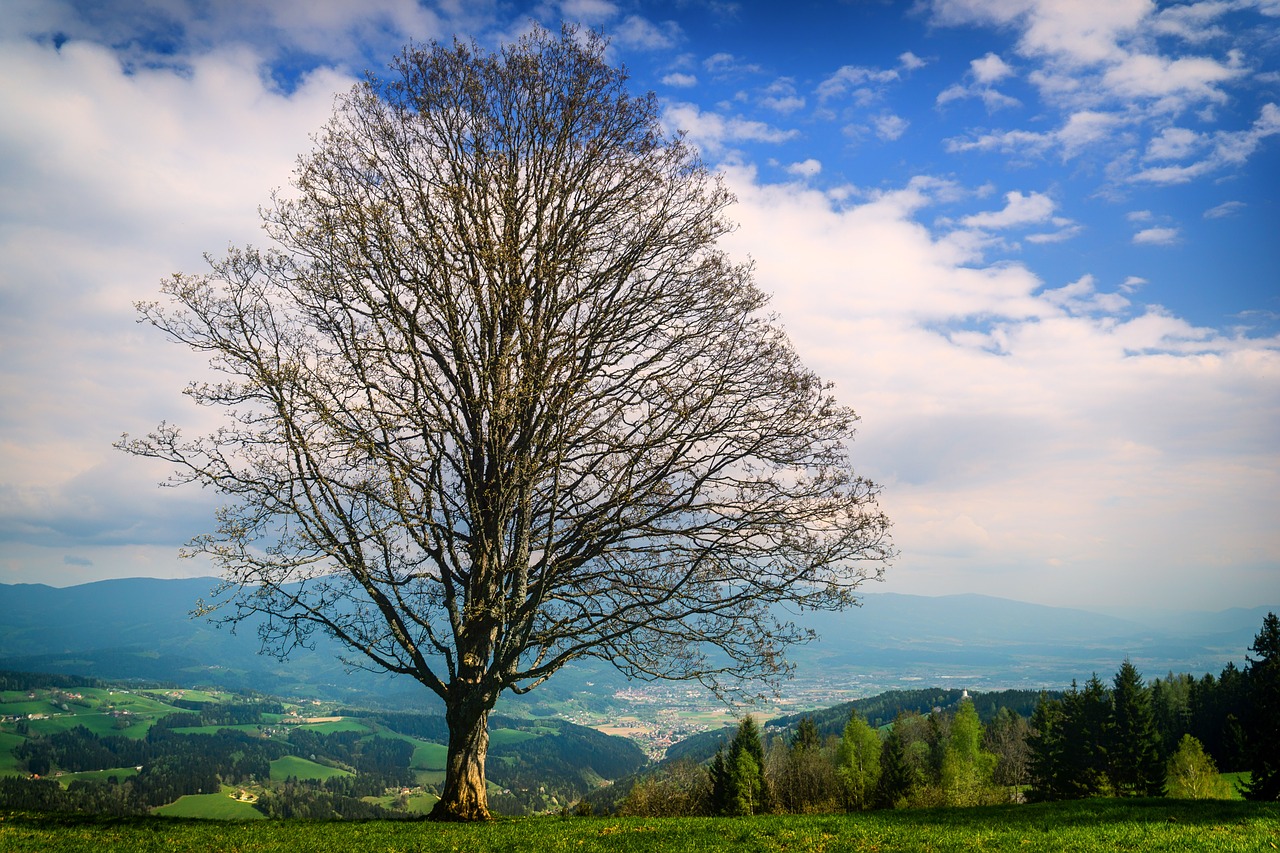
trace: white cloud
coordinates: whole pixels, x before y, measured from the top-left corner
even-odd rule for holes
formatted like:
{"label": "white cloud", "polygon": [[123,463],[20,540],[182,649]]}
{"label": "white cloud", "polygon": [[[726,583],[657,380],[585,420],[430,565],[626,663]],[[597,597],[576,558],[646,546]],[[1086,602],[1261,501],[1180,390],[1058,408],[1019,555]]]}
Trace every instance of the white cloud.
{"label": "white cloud", "polygon": [[955,138],[944,141],[949,152],[960,152],[973,150],[988,151],[1000,151],[1012,154],[1042,155],[1056,149],[1065,161],[1081,154],[1085,149],[1101,140],[1111,139],[1117,129],[1127,124],[1122,115],[1085,110],[1071,113],[1062,126],[1053,131],[1038,131],[1016,130],[981,133],[967,139]]}
{"label": "white cloud", "polygon": [[[58,50],[31,42],[7,41],[0,46],[0,78],[25,84],[0,88],[0,217],[8,223],[0,237],[0,299],[22,313],[0,315],[0,337],[6,342],[0,377],[8,399],[23,402],[0,416],[0,528],[8,571],[21,554],[27,579],[54,582],[89,572],[174,574],[175,547],[208,526],[215,496],[197,490],[173,492],[155,489],[165,469],[126,459],[110,446],[121,432],[144,433],[166,416],[202,430],[210,425],[207,414],[191,407],[177,392],[191,379],[205,375],[203,359],[167,344],[135,324],[132,302],[156,298],[161,280],[177,270],[203,270],[202,254],[228,244],[263,241],[256,211],[272,188],[286,184],[297,154],[309,147],[307,136],[329,118],[334,93],[349,88],[354,79],[332,71],[315,71],[286,95],[264,81],[261,56],[244,47],[183,57],[184,70],[142,67],[125,74],[114,52],[85,41],[67,42]],[[78,556],[93,563],[42,565],[40,553],[69,541],[80,543]]]}
{"label": "white cloud", "polygon": [[[949,150],[999,150],[1038,154],[1057,147],[1068,160],[1090,151],[1110,161],[1104,170],[1115,182],[1182,183],[1243,162],[1269,132],[1266,112],[1258,124],[1246,130],[1221,128],[1192,137],[1194,131],[1170,126],[1170,118],[1193,112],[1205,124],[1218,124],[1221,110],[1233,103],[1233,90],[1258,77],[1243,49],[1261,37],[1249,28],[1221,29],[1215,24],[1248,4],[1211,1],[1160,7],[1150,0],[1119,0],[1107,3],[1072,3],[1055,0],[933,0],[930,4],[935,25],[991,25],[1013,29],[1018,35],[1016,50],[1046,105],[1070,116],[1058,131],[988,130],[949,140]],[[937,97],[940,105],[959,98],[982,97],[990,112],[1008,105],[1004,95],[983,84],[1006,76],[1007,64],[995,53],[972,62],[967,83],[950,86]],[[1189,155],[1197,145],[1212,145],[1214,153],[1193,164],[1168,164]],[[1134,173],[1131,151],[1145,147],[1148,167]],[[1132,129],[1132,138],[1113,138],[1112,132],[1122,125]],[[1193,53],[1197,45],[1215,48],[1215,53]]]}
{"label": "white cloud", "polygon": [[910,71],[919,69],[926,66],[928,62],[909,51],[902,53],[899,57],[899,64],[905,70]]}
{"label": "white cloud", "polygon": [[785,171],[789,174],[795,175],[804,178],[811,178],[819,174],[822,170],[822,164],[816,159],[810,158],[803,161],[793,163],[786,167]]}
{"label": "white cloud", "polygon": [[706,58],[703,62],[703,66],[709,73],[719,76],[731,76],[757,74],[762,70],[759,65],[747,62],[727,52],[718,52]]}
{"label": "white cloud", "polygon": [[[1092,589],[1145,583],[1129,569],[1143,548],[1154,547],[1164,580],[1156,600],[1177,601],[1188,584],[1196,589],[1206,564],[1263,564],[1277,542],[1270,521],[1280,508],[1280,439],[1273,428],[1280,413],[1280,340],[1246,340],[1198,328],[1164,312],[1132,303],[1135,279],[1110,293],[1089,275],[1047,285],[1019,264],[977,264],[952,242],[921,224],[930,207],[955,190],[949,183],[922,178],[836,208],[824,194],[803,187],[762,185],[748,169],[734,169],[728,180],[741,201],[734,214],[743,225],[727,244],[735,256],[754,258],[762,287],[776,294],[773,304],[806,363],[836,383],[836,393],[863,416],[852,459],[860,472],[886,484],[884,500],[904,554],[888,588],[906,591],[966,591],[978,572],[1005,571],[1002,595],[1084,604]],[[1201,598],[1201,606],[1228,606],[1229,599]]]}
{"label": "white cloud", "polygon": [[607,0],[561,0],[560,6],[563,17],[567,20],[577,21],[590,25],[598,25],[611,20],[618,15],[619,9],[617,5]]}
{"label": "white cloud", "polygon": [[764,89],[764,96],[760,101],[760,105],[770,110],[784,114],[788,114],[803,108],[806,102],[804,98],[796,94],[793,80],[789,78],[781,78]]}
{"label": "white cloud", "polygon": [[[1280,488],[1280,343],[1196,327],[1175,315],[1138,303],[1139,277],[1115,286],[1089,275],[1087,256],[1049,282],[1018,262],[983,260],[988,241],[1019,228],[1028,244],[1067,239],[1081,227],[1058,213],[1050,194],[1025,189],[1003,195],[956,233],[934,213],[975,193],[953,181],[923,176],[866,189],[823,191],[800,180],[766,186],[745,167],[728,172],[742,228],[725,241],[735,259],[751,258],[799,352],[863,417],[852,457],[860,472],[881,481],[903,553],[889,587],[934,593],[965,590],[998,573],[1009,596],[1082,604],[1100,587],[1122,598],[1197,595],[1200,606],[1233,606],[1226,589],[1204,590],[1203,574],[1225,564],[1259,566],[1257,590],[1273,589]],[[57,583],[120,574],[208,574],[209,566],[175,566],[174,546],[207,523],[209,494],[155,491],[156,471],[109,449],[120,431],[143,432],[167,416],[199,432],[207,423],[177,393],[202,362],[133,324],[132,300],[154,298],[158,281],[173,270],[200,271],[200,251],[261,240],[255,211],[330,113],[331,94],[352,82],[344,71],[318,70],[287,93],[263,79],[267,52],[316,45],[346,68],[368,64],[343,27],[362,13],[348,3],[280,4],[300,25],[282,45],[184,51],[184,73],[142,65],[123,75],[115,53],[73,40],[61,50],[5,41],[0,58],[0,208],[7,228],[0,233],[4,406],[0,411],[0,521],[6,577]],[[1101,145],[1127,145],[1142,167],[1197,168],[1193,156],[1222,168],[1246,158],[1276,131],[1272,105],[1244,130],[1203,129],[1200,147],[1180,148],[1172,117],[1144,118],[1142,106],[1090,102],[1105,70],[1154,49],[1107,9],[1092,34],[1073,4],[1060,4],[1061,25],[1035,0],[968,0],[967,17],[1017,28],[1019,73],[1041,69],[1040,86],[1062,86],[1040,125],[968,134],[953,146],[1068,159]],[[780,143],[797,131],[677,103],[663,116],[718,156],[745,142]],[[830,79],[829,98],[877,98],[922,60],[904,53],[893,70],[855,67]],[[380,46],[418,19],[421,38],[454,32],[413,3],[371,0]],[[1139,100],[1193,96],[1199,66],[1175,66],[1172,52]],[[1124,587],[1130,565],[1161,565],[1162,584]],[[1137,234],[1179,233],[1161,213],[1133,219]],[[759,71],[725,54],[705,66],[711,74]],[[781,167],[797,179],[824,174],[816,158]],[[1064,73],[1091,51],[1106,59],[1075,74]],[[1199,91],[1232,91],[1234,76]],[[689,75],[669,75],[668,86],[698,83]],[[1137,265],[1159,289],[1161,274]],[[1227,201],[1207,216],[1239,210]]]}
{"label": "white cloud", "polygon": [[1176,244],[1180,238],[1179,229],[1171,227],[1153,227],[1138,231],[1132,238],[1132,242],[1136,245],[1149,245],[1166,246]]}
{"label": "white cloud", "polygon": [[1013,68],[1006,63],[1001,57],[992,52],[988,52],[984,57],[970,61],[970,73],[977,84],[989,85],[1014,74]]}
{"label": "white cloud", "polygon": [[1005,195],[1006,205],[1001,211],[992,211],[972,215],[962,218],[961,225],[972,228],[999,229],[1048,222],[1055,209],[1055,204],[1050,197],[1042,193],[1032,192],[1028,195],[1024,195],[1019,191],[1011,191]]}
{"label": "white cloud", "polygon": [[1195,2],[1183,5],[1167,7],[1160,10],[1155,16],[1153,24],[1155,31],[1164,35],[1172,35],[1193,43],[1213,40],[1225,36],[1226,30],[1212,23],[1232,10],[1232,4],[1218,0],[1209,0],[1209,2]]}
{"label": "white cloud", "polygon": [[1238,201],[1227,201],[1211,208],[1205,211],[1203,215],[1205,219],[1215,219],[1231,217],[1236,215],[1246,207],[1245,203]]}
{"label": "white cloud", "polygon": [[1093,314],[1104,314],[1113,315],[1121,313],[1132,304],[1129,300],[1117,293],[1100,293],[1096,290],[1094,276],[1086,274],[1076,281],[1058,288],[1043,290],[1042,295],[1048,302],[1061,307],[1070,314],[1077,316]]}
{"label": "white cloud", "polygon": [[688,139],[710,155],[719,155],[734,144],[746,142],[781,143],[797,136],[798,131],[775,128],[763,122],[735,117],[726,117],[718,113],[702,111],[697,105],[688,103],[676,103],[668,106],[663,113],[663,123],[670,130],[686,131]]}
{"label": "white cloud", "polygon": [[[1194,146],[1189,145],[1183,150],[1171,153],[1171,157],[1176,153],[1186,156],[1201,148],[1209,148],[1204,158],[1190,164],[1150,167],[1132,175],[1131,181],[1168,185],[1185,183],[1196,178],[1221,169],[1242,164],[1252,156],[1265,140],[1280,133],[1280,107],[1273,103],[1267,103],[1262,108],[1259,116],[1248,129],[1239,131],[1219,130],[1208,136],[1196,138]],[[1157,151],[1165,150],[1157,144]]]}
{"label": "white cloud", "polygon": [[661,82],[665,85],[680,88],[688,88],[696,86],[698,82],[696,75],[677,72],[673,72],[662,77]]}
{"label": "white cloud", "polygon": [[1146,160],[1175,160],[1185,158],[1201,146],[1203,138],[1201,134],[1186,128],[1170,127],[1163,130],[1159,136],[1150,140],[1145,156]]}
{"label": "white cloud", "polygon": [[899,80],[899,73],[895,70],[849,65],[842,67],[819,83],[814,91],[821,102],[844,96],[849,93],[865,93],[858,99],[862,102],[866,102],[885,85]]}
{"label": "white cloud", "polygon": [[611,29],[610,34],[619,45],[647,50],[659,50],[673,47],[679,40],[681,34],[678,25],[669,21],[657,24],[639,16],[631,15],[624,19],[622,23]]}
{"label": "white cloud", "polygon": [[898,139],[904,134],[909,126],[909,122],[901,117],[893,114],[883,114],[873,118],[873,124],[877,136],[882,140],[891,141]]}
{"label": "white cloud", "polygon": [[1225,103],[1228,97],[1220,88],[1221,83],[1244,76],[1247,72],[1240,63],[1238,55],[1233,54],[1229,62],[1225,64],[1206,57],[1190,57],[1175,59],[1147,54],[1132,54],[1108,68],[1102,76],[1102,85],[1110,96],[1119,99],[1153,99],[1155,109],[1177,113],[1200,102]]}

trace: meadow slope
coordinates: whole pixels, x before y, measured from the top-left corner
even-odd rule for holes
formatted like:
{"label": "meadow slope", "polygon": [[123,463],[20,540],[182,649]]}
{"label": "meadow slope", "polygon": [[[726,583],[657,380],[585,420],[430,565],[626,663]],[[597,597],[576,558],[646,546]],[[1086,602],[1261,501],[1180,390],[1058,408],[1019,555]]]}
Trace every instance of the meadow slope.
{"label": "meadow slope", "polygon": [[614,851],[618,853],[707,853],[711,851],[759,851],[763,853],[839,853],[843,851],[1017,851],[1024,853],[1071,851],[1270,851],[1280,847],[1280,804],[1232,801],[1106,800],[964,809],[890,811],[837,816],[655,819],[631,818],[532,818],[500,820],[480,825],[447,825],[418,822],[201,821],[166,818],[103,819],[80,816],[0,813],[0,849],[10,853],[79,853],[83,851],[153,853],[192,850],[244,853],[322,853],[358,850],[433,852],[438,851],[558,853],[562,851]]}

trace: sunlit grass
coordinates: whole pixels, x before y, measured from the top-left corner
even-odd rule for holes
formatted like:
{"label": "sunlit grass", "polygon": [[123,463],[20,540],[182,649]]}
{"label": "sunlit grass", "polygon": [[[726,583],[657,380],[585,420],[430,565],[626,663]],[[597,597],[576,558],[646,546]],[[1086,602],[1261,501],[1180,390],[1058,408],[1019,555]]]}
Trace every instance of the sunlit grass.
{"label": "sunlit grass", "polygon": [[136,853],[165,850],[236,851],[240,853],[322,853],[326,851],[440,851],[556,853],[560,851],[618,851],[622,853],[696,853],[737,850],[765,853],[838,853],[842,851],[1024,851],[1034,853],[1076,851],[1270,851],[1280,842],[1280,805],[1230,801],[1152,800],[1101,800],[1043,805],[881,812],[840,816],[658,819],[582,818],[535,818],[499,820],[483,825],[447,825],[413,822],[364,822],[256,821],[249,823],[163,819],[116,819],[18,814],[0,814],[0,850],[15,853],[75,853],[84,850]]}
{"label": "sunlit grass", "polygon": [[288,755],[270,762],[270,778],[274,781],[286,781],[289,777],[294,777],[300,780],[318,780],[322,781],[337,776],[349,776],[354,775],[348,771],[323,765],[297,756]]}

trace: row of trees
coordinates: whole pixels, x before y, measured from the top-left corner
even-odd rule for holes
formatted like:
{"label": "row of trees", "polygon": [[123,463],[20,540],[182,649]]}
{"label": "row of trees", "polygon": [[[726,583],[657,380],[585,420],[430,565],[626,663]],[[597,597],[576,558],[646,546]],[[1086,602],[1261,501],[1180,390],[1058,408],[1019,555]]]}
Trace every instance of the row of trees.
{"label": "row of trees", "polygon": [[[1109,689],[1094,674],[1081,689],[1076,684],[1059,699],[1043,698],[1031,718],[1031,797],[1040,801],[1106,795],[1158,795],[1170,787],[1183,791],[1199,791],[1216,776],[1218,767],[1227,772],[1248,771],[1252,777],[1245,796],[1267,800],[1280,799],[1280,647],[1280,623],[1273,612],[1266,617],[1251,649],[1259,658],[1249,658],[1245,671],[1229,663],[1218,680],[1207,674],[1198,681],[1187,675],[1171,675],[1148,686],[1131,662],[1125,660]],[[1176,768],[1178,776],[1170,786],[1165,775]],[[1192,765],[1206,782],[1187,776]]]}
{"label": "row of trees", "polygon": [[900,714],[885,736],[854,711],[840,736],[823,738],[811,719],[802,719],[791,736],[764,738],[752,717],[743,718],[728,746],[719,749],[707,767],[682,759],[636,784],[618,808],[622,813],[656,815],[693,814],[749,815],[768,812],[815,813],[901,806],[971,805],[1009,800],[1012,780],[1025,771],[1025,719],[1012,712],[1001,713],[987,726],[982,725],[972,701],[966,697],[953,713]]}
{"label": "row of trees", "polygon": [[1280,693],[1280,622],[1270,613],[1250,650],[1257,654],[1243,671],[1229,664],[1220,678],[1179,675],[1146,683],[1131,661],[1123,662],[1109,686],[1096,676],[1058,696],[1043,695],[1028,719],[1005,706],[983,724],[972,700],[966,696],[951,713],[900,713],[890,726],[875,728],[854,710],[840,736],[823,738],[811,719],[801,719],[791,735],[766,738],[752,718],[744,718],[727,747],[722,746],[706,766],[684,757],[637,783],[618,807],[621,812],[646,815],[796,813],[910,806],[963,806],[1026,799],[1041,801],[1099,796],[1229,797],[1232,791],[1217,771],[1251,771],[1246,797],[1271,800],[1279,799]]}

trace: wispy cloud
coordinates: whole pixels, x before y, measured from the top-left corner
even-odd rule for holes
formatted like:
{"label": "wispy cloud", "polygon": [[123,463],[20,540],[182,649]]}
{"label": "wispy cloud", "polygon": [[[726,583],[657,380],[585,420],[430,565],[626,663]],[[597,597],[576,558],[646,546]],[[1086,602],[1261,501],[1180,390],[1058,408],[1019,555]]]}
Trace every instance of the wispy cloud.
{"label": "wispy cloud", "polygon": [[1205,219],[1215,219],[1231,217],[1236,215],[1245,209],[1246,205],[1242,202],[1236,201],[1228,201],[1215,206],[1205,211],[1203,215]]}
{"label": "wispy cloud", "polygon": [[[1216,121],[1218,108],[1230,103],[1232,87],[1242,85],[1254,74],[1242,45],[1255,36],[1247,30],[1231,33],[1215,24],[1241,4],[1202,2],[1161,9],[1146,0],[1119,0],[1109,3],[1063,3],[1056,0],[932,0],[929,6],[936,25],[991,25],[1013,28],[1018,34],[1015,52],[1029,69],[1025,78],[1038,88],[1042,100],[1068,118],[1057,131],[1029,131],[1023,128],[974,131],[948,141],[949,151],[999,150],[1034,155],[1057,149],[1067,159],[1087,154],[1109,161],[1106,171],[1114,180],[1161,184],[1183,183],[1244,162],[1256,149],[1260,140],[1278,131],[1274,104],[1267,104],[1252,127],[1199,131],[1170,124],[1170,120],[1193,113],[1204,122]],[[965,82],[952,85],[938,96],[939,105],[962,98],[982,98],[990,111],[1010,104],[992,85],[1009,75],[1008,65],[994,53],[972,62]],[[1143,167],[1134,169],[1129,153],[1136,146],[1145,150]],[[1132,137],[1116,140],[1110,132],[1123,125]],[[1202,151],[1208,152],[1192,163],[1171,163]],[[1202,52],[1209,45],[1219,49],[1215,55]]]}
{"label": "wispy cloud", "polygon": [[821,102],[852,95],[858,102],[865,103],[874,99],[884,85],[899,80],[900,76],[898,70],[850,65],[845,65],[824,79],[816,86],[815,93]]}
{"label": "wispy cloud", "polygon": [[1154,227],[1143,229],[1134,234],[1132,241],[1135,245],[1144,245],[1167,246],[1177,244],[1180,238],[1180,232],[1178,228],[1168,227]]}
{"label": "wispy cloud", "polygon": [[1186,143],[1179,148],[1167,142],[1167,130],[1156,144],[1155,154],[1148,150],[1149,159],[1180,159],[1207,148],[1207,153],[1199,160],[1179,165],[1152,166],[1136,172],[1131,181],[1166,185],[1186,183],[1196,178],[1246,161],[1259,147],[1265,139],[1280,134],[1280,107],[1273,103],[1267,103],[1262,108],[1259,116],[1248,129],[1236,131],[1218,130],[1209,135],[1187,134],[1177,137]]}
{"label": "wispy cloud", "polygon": [[717,155],[737,144],[747,142],[780,143],[795,138],[799,132],[793,129],[781,129],[760,121],[705,111],[692,103],[673,103],[663,111],[663,123],[669,130],[686,132],[688,139],[709,154]]}
{"label": "wispy cloud", "polygon": [[967,73],[965,82],[951,85],[937,96],[936,103],[940,106],[959,99],[972,98],[981,99],[990,112],[1003,108],[1020,106],[1020,102],[1016,98],[1003,94],[994,88],[994,84],[1014,74],[1014,70],[995,53],[990,52],[983,57],[970,61],[970,69]]}

